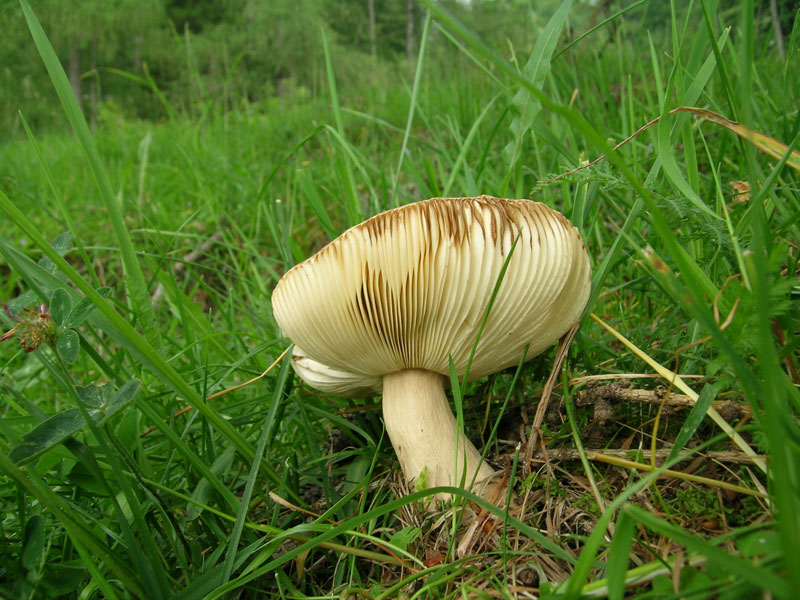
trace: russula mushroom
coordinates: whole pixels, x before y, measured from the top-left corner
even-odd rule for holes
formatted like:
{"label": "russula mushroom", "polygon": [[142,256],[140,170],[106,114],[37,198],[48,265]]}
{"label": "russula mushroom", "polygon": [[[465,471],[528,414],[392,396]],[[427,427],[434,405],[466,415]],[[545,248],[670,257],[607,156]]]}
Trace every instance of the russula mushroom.
{"label": "russula mushroom", "polygon": [[436,198],[389,210],[352,227],[313,256],[289,270],[278,283],[272,297],[274,315],[280,328],[295,344],[293,363],[296,373],[315,389],[340,396],[360,396],[382,393],[384,423],[407,480],[423,478],[426,487],[476,482],[479,493],[496,473],[458,427],[445,393],[450,358],[460,378],[463,374],[506,258],[512,253],[469,369],[468,379],[476,379],[520,363],[526,345],[528,359],[542,352],[579,320],[588,298],[591,278],[589,259],[580,235],[564,216],[540,203],[482,196],[474,198]]}

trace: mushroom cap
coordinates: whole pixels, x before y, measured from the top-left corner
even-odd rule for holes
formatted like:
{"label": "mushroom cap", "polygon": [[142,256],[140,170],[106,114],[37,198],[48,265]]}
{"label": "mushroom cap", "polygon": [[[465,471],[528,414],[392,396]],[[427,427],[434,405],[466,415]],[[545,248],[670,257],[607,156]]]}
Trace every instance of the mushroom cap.
{"label": "mushroom cap", "polygon": [[277,324],[302,351],[295,350],[295,369],[310,385],[337,395],[356,395],[379,389],[376,383],[384,375],[406,369],[425,369],[448,376],[450,356],[458,376],[462,376],[506,259],[512,253],[469,369],[469,379],[476,379],[518,363],[526,346],[528,359],[540,353],[560,337],[579,319],[589,297],[591,274],[589,258],[577,229],[561,214],[538,202],[481,197],[469,198],[434,198],[383,212],[349,229],[314,255],[286,272],[273,292],[272,303]]}

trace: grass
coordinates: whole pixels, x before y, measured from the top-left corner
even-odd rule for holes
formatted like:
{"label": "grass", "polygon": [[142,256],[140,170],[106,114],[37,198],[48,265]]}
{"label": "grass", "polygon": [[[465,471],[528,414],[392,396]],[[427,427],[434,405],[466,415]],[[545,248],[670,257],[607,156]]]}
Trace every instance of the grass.
{"label": "grass", "polygon": [[[570,3],[554,15],[535,48],[515,67],[434,3],[423,2],[430,11],[413,80],[395,91],[408,102],[350,107],[347,93],[335,87],[335,60],[327,49],[329,97],[276,99],[268,107],[194,119],[182,114],[158,125],[107,118],[95,135],[87,130],[57,62],[27,7],[30,27],[76,136],[39,133],[0,146],[2,291],[11,312],[30,325],[25,306],[48,304],[53,322],[29,354],[12,341],[1,345],[0,496],[0,595],[9,598],[425,597],[636,596],[788,596],[800,576],[790,563],[800,552],[797,255],[800,190],[797,173],[719,126],[668,111],[680,105],[704,106],[796,148],[799,140],[796,28],[785,61],[757,52],[749,2],[727,22],[715,22],[715,2],[701,2],[688,14],[674,12],[666,32],[645,33],[635,20],[641,8],[620,14],[562,53]],[[590,310],[603,321],[585,318],[547,407],[541,438],[549,450],[577,448],[577,459],[554,459],[524,447],[553,355],[458,389],[459,418],[491,458],[507,468],[524,503],[510,514],[462,492],[482,510],[472,535],[459,513],[425,514],[417,502],[437,489],[406,494],[374,400],[350,401],[322,396],[299,384],[284,358],[254,384],[212,399],[212,395],[262,374],[288,346],[271,317],[270,292],[283,272],[355,222],[384,208],[443,193],[533,197],[561,210],[580,228],[595,263]],[[691,412],[620,401],[609,424],[575,398],[609,374],[647,390],[657,384],[697,399]],[[551,183],[536,183],[602,154],[657,115],[663,120],[594,167]],[[750,415],[734,422],[738,445],[709,418],[713,400],[746,405]],[[458,44],[446,66],[424,53],[445,42]],[[629,450],[627,463],[595,459],[604,448]],[[649,451],[673,449],[664,463],[651,462]],[[682,473],[731,484],[725,488],[687,479]],[[748,182],[749,197],[738,197],[730,182]],[[705,459],[723,450],[736,461]]]}

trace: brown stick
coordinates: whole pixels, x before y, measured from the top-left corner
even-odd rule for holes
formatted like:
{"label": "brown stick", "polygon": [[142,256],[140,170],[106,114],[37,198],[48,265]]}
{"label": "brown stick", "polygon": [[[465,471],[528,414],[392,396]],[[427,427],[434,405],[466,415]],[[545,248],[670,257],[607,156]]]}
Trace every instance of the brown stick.
{"label": "brown stick", "polygon": [[[606,400],[614,402],[633,402],[646,403],[676,407],[693,407],[695,403],[689,396],[671,393],[665,399],[666,389],[660,386],[653,390],[629,388],[629,383],[626,381],[600,386],[596,386],[580,391],[576,398],[576,405],[585,406],[601,400]],[[725,414],[726,419],[740,418],[750,415],[750,407],[731,401],[716,401],[711,404],[718,411]]]}
{"label": "brown stick", "polygon": [[[766,456],[760,455],[752,457],[740,452],[726,451],[710,451],[697,455],[716,461],[725,463],[742,464],[753,463],[755,459],[766,460]],[[536,462],[543,462],[555,460],[580,460],[580,455],[577,449],[569,448],[562,448],[558,449],[549,449],[545,451],[538,450],[531,459]],[[606,449],[585,449],[586,455],[591,459],[598,454],[617,458],[630,459],[634,450]],[[656,460],[663,460],[667,458],[672,449],[658,449],[655,453]],[[648,450],[641,450],[641,459],[648,462],[652,457],[652,452]]]}
{"label": "brown stick", "polygon": [[574,324],[559,341],[555,360],[549,377],[545,385],[540,398],[531,428],[525,453],[525,459],[523,463],[523,473],[526,477],[531,474],[528,469],[529,464],[541,432],[541,426],[545,416],[549,402],[551,394],[570,346],[578,330],[578,324]]}

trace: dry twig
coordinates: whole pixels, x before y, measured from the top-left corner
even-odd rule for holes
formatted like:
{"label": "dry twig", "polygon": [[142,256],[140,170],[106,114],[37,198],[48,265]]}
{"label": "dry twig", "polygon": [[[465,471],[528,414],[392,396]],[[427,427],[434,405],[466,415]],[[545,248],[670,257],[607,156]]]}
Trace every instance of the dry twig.
{"label": "dry twig", "polygon": [[554,387],[563,362],[567,355],[571,343],[576,335],[578,328],[578,324],[575,324],[559,341],[555,360],[549,377],[545,385],[540,398],[534,418],[526,448],[525,457],[523,464],[523,476],[527,478],[530,474],[529,466],[530,464],[530,459],[538,442],[542,423],[546,413],[552,391]]}
{"label": "dry twig", "polygon": [[[675,393],[666,394],[666,387],[659,386],[652,390],[630,388],[629,380],[622,381],[600,386],[593,386],[579,392],[576,397],[576,405],[583,406],[593,404],[599,401],[647,403],[672,407],[693,407],[695,403],[689,396]],[[751,415],[749,406],[730,401],[716,401],[711,404],[727,420],[742,418]]]}
{"label": "dry twig", "polygon": [[[638,451],[621,449],[586,449],[587,456],[601,454],[611,457],[629,459],[635,452],[641,452],[642,460],[648,461],[655,457],[656,461],[662,461],[667,458],[671,451],[670,447],[656,450],[654,454],[651,450]],[[740,452],[732,451],[705,451],[701,456],[709,460],[725,463],[742,464],[753,463],[755,458],[766,460],[765,455],[750,456]],[[556,449],[538,450],[531,459],[535,462],[578,460],[580,456],[576,448],[560,448]]]}

